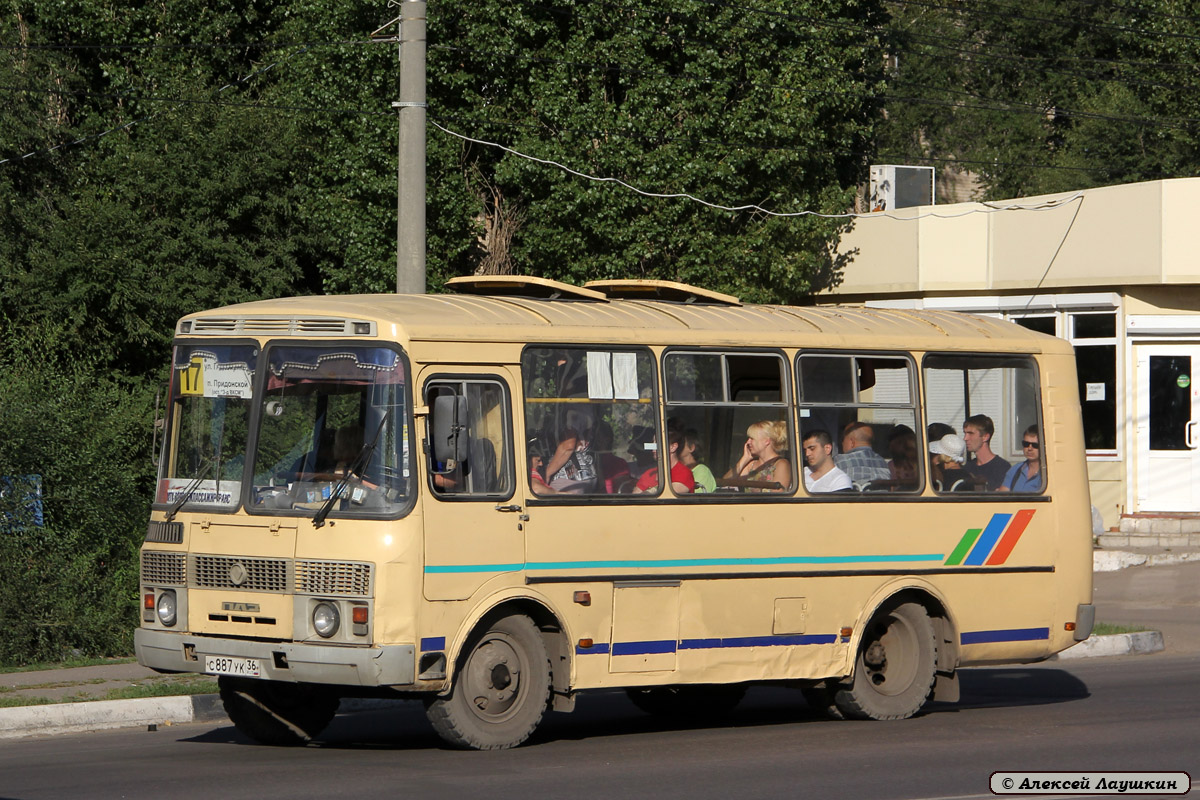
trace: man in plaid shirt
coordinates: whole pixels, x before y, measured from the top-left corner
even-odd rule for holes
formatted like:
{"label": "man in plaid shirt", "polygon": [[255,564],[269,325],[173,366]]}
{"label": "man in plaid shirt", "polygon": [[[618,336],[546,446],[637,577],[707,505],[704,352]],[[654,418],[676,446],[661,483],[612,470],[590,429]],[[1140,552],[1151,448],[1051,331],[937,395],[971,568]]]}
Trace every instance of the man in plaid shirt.
{"label": "man in plaid shirt", "polygon": [[836,465],[847,474],[857,486],[877,479],[889,479],[891,474],[886,460],[872,449],[873,429],[869,424],[856,420],[845,427],[841,444],[841,453],[835,457]]}

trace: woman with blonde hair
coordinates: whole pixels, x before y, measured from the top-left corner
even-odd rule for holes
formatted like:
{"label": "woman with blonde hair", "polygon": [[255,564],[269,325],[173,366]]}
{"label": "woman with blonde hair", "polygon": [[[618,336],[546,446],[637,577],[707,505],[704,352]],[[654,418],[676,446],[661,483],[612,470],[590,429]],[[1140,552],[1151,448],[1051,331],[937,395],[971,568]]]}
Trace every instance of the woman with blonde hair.
{"label": "woman with blonde hair", "polygon": [[774,482],[780,485],[778,489],[757,489],[747,488],[747,491],[785,491],[790,488],[792,480],[790,463],[786,456],[788,442],[786,423],[774,420],[763,420],[750,425],[747,430],[747,440],[743,448],[743,452],[737,463],[728,476],[757,481]]}

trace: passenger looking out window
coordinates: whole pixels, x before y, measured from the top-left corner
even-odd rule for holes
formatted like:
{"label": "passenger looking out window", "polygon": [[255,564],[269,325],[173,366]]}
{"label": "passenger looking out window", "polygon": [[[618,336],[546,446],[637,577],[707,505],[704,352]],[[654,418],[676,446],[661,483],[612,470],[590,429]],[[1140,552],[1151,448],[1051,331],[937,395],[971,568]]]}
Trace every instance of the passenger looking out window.
{"label": "passenger looking out window", "polygon": [[778,487],[754,486],[745,487],[746,492],[787,491],[791,485],[791,466],[786,456],[787,448],[787,426],[782,422],[771,420],[763,420],[750,425],[747,430],[747,438],[740,458],[727,476],[774,484]]}
{"label": "passenger looking out window", "polygon": [[805,488],[811,493],[823,493],[853,490],[853,484],[848,475],[834,464],[832,440],[827,431],[818,429],[807,432],[803,441],[804,456],[807,465],[804,469]]}
{"label": "passenger looking out window", "polygon": [[995,429],[992,419],[985,414],[977,414],[966,419],[963,425],[963,438],[968,452],[975,457],[964,465],[968,472],[985,480],[987,489],[994,490],[1000,486],[1011,465],[1007,460],[991,451],[991,442]]}
{"label": "passenger looking out window", "polygon": [[1025,432],[1022,438],[1022,445],[1025,461],[1011,467],[1002,482],[996,491],[1029,492],[1038,492],[1042,490],[1043,485],[1040,467],[1040,445],[1039,430],[1037,425],[1031,425]]}
{"label": "passenger looking out window", "polygon": [[685,430],[683,447],[681,451],[680,460],[691,469],[695,480],[695,493],[711,493],[716,491],[717,486],[716,479],[709,467],[699,461],[704,455],[701,439],[695,428]]}
{"label": "passenger looking out window", "polygon": [[[667,426],[668,458],[670,466],[670,478],[672,489],[676,494],[688,494],[695,490],[696,485],[692,470],[680,461],[679,452],[683,444],[683,429],[675,420],[669,420]],[[658,485],[658,467],[654,466],[646,470],[638,481],[633,493],[642,493],[655,490]]]}

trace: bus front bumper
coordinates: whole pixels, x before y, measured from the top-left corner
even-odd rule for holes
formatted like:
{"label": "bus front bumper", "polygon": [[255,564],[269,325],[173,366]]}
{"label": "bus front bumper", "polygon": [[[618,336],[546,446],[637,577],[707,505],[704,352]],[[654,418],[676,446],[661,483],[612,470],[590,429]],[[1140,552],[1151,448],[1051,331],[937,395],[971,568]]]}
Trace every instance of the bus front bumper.
{"label": "bus front bumper", "polygon": [[220,657],[232,659],[255,659],[258,663],[261,678],[267,680],[371,687],[412,685],[415,680],[415,647],[411,645],[395,645],[369,648],[339,647],[308,643],[249,641],[139,628],[135,632],[135,653],[139,664],[161,671],[206,673],[206,657]]}

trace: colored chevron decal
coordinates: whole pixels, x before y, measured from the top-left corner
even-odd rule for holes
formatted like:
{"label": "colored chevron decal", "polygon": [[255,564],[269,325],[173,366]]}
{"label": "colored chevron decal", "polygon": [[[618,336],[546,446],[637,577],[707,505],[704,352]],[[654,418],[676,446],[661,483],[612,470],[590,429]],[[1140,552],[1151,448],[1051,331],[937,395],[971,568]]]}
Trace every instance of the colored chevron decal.
{"label": "colored chevron decal", "polygon": [[1023,509],[1013,514],[995,513],[983,528],[973,528],[967,530],[944,563],[948,566],[966,565],[971,566],[987,565],[991,566],[1004,564],[1031,520],[1035,513],[1035,509]]}

